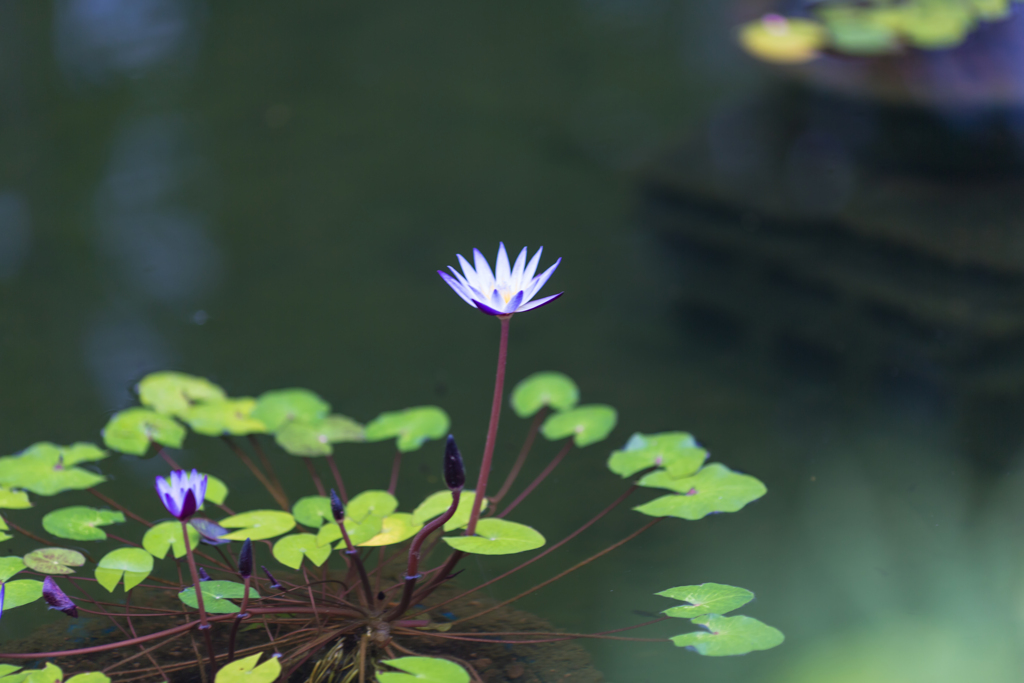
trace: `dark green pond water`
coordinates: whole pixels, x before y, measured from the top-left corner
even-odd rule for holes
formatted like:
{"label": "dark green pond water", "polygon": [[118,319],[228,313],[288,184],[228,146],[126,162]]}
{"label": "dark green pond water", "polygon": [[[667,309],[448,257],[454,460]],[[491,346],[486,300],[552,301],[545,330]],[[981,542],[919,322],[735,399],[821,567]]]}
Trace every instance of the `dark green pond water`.
{"label": "dark green pond water", "polygon": [[[921,368],[912,355],[896,355],[870,389],[833,371],[858,354],[856,337],[834,362],[796,344],[779,356],[715,319],[680,313],[699,268],[718,269],[712,254],[673,246],[650,217],[649,169],[688,141],[705,135],[718,113],[777,85],[732,46],[730,10],[724,3],[592,0],[498,3],[190,2],[186,0],[62,0],[0,3],[0,453],[14,453],[37,441],[97,440],[108,415],[131,402],[131,386],[149,370],[171,368],[211,377],[236,396],[287,386],[311,387],[344,413],[365,421],[385,410],[433,402],[445,408],[470,463],[483,448],[499,326],[462,303],[434,273],[479,246],[491,258],[501,239],[512,249],[544,245],[545,263],[565,259],[546,289],[566,292],[559,302],[512,320],[509,382],[541,369],[560,369],[577,379],[585,400],[617,407],[620,424],[609,440],[575,453],[515,517],[558,540],[623,490],[603,461],[635,431],[690,430],[711,449],[714,458],[765,481],[770,494],[741,512],[693,522],[668,520],[619,551],[521,603],[568,630],[595,631],[636,623],[670,605],[651,594],[672,586],[712,581],[749,587],[759,599],[744,612],[783,629],[788,642],[771,652],[708,660],[665,643],[589,643],[596,664],[612,682],[868,683],[1020,680],[1024,647],[1024,532],[1014,411],[991,415],[992,439],[963,437],[955,393],[943,382],[901,381]],[[529,575],[493,587],[498,599],[573,563],[637,528],[646,518],[623,509]],[[179,460],[223,476],[236,509],[265,504],[254,484],[227,453],[192,437]],[[386,486],[390,445],[341,448],[349,490]],[[124,491],[138,484],[132,506],[159,515],[150,484],[163,463],[125,459],[103,464]],[[436,446],[410,456],[398,494],[407,510],[430,490],[441,451]],[[507,411],[497,457],[510,462],[527,427]],[[37,605],[3,615],[0,636],[21,636],[42,609]],[[293,497],[312,493],[303,471],[280,457]],[[754,284],[749,299],[758,314],[788,307],[785,296],[758,304]],[[635,635],[671,636],[691,629],[681,622]],[[492,577],[508,562],[478,561],[471,571]],[[95,501],[68,493],[39,507]],[[31,549],[20,541],[4,544],[5,554]],[[742,189],[732,208],[746,216]]]}

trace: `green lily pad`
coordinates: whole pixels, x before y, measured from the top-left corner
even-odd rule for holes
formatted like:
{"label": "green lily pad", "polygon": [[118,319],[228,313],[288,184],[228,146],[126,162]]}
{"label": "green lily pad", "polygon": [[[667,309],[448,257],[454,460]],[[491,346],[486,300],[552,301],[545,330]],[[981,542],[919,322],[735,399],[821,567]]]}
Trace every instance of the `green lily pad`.
{"label": "green lily pad", "polygon": [[115,413],[101,432],[106,446],[113,450],[130,455],[143,456],[149,449],[152,442],[172,448],[181,448],[187,432],[185,427],[170,417],[146,408],[134,407]]}
{"label": "green lily pad", "polygon": [[312,422],[327,417],[332,407],[314,392],[300,388],[267,391],[259,396],[251,416],[264,424],[270,433],[275,433],[290,421]]}
{"label": "green lily pad", "polygon": [[262,664],[256,665],[263,653],[258,653],[247,657],[238,659],[226,664],[218,670],[215,679],[215,683],[274,683],[281,674],[281,666],[278,658],[272,656]]}
{"label": "green lily pad", "polygon": [[290,513],[277,510],[255,510],[231,516],[218,522],[222,527],[239,529],[221,537],[227,540],[243,541],[248,538],[253,541],[264,540],[276,537],[291,531],[295,526],[295,519]]}
{"label": "green lily pad", "polygon": [[292,508],[292,513],[297,522],[302,525],[313,528],[320,528],[324,524],[333,521],[333,514],[331,508],[330,499],[326,496],[306,496],[296,501]]}
{"label": "green lily pad", "polygon": [[37,601],[42,598],[42,594],[43,582],[32,579],[17,579],[19,580],[8,581],[4,583],[5,587],[3,602],[3,609],[4,611]]}
{"label": "green lily pad", "polygon": [[5,486],[0,486],[0,508],[5,509],[27,509],[33,506],[29,499],[27,492],[19,490],[13,490]]}
{"label": "green lily pad", "polygon": [[145,550],[133,547],[122,547],[107,553],[99,562],[97,567],[94,571],[97,581],[112,594],[118,584],[124,577],[124,590],[127,592],[142,582],[152,572],[154,565],[153,555]]}
{"label": "green lily pad", "polygon": [[365,440],[373,442],[397,438],[397,449],[402,452],[409,452],[417,450],[428,440],[439,439],[445,436],[449,429],[450,421],[446,412],[437,406],[419,406],[398,411],[384,412],[365,426]]}
{"label": "green lily pad", "polygon": [[689,603],[690,605],[677,606],[664,610],[664,614],[671,617],[684,618],[692,618],[708,614],[724,614],[748,603],[755,597],[751,591],[742,588],[714,583],[705,583],[700,585],[682,586],[668,589],[655,594],[665,597]]}
{"label": "green lily pad", "polygon": [[549,440],[558,440],[572,436],[576,446],[581,448],[604,440],[615,427],[617,420],[617,411],[610,406],[599,404],[592,404],[579,407],[563,412],[550,415],[541,426],[541,433]]}
{"label": "green lily pad", "polygon": [[377,672],[377,680],[381,683],[467,683],[471,680],[468,672],[456,663],[440,658],[411,656],[386,660],[381,663],[400,670],[405,673],[391,672]]}
{"label": "green lily pad", "polygon": [[357,544],[364,547],[386,546],[402,542],[412,537],[424,526],[415,522],[411,513],[394,513],[383,518],[381,532],[368,540]]}
{"label": "green lily pad", "polygon": [[464,536],[444,537],[443,540],[456,550],[473,554],[496,555],[512,554],[535,549],[543,546],[546,541],[540,533],[528,526],[496,518],[479,519],[476,529],[476,536]]}
{"label": "green lily pad", "polygon": [[8,540],[13,538],[13,535],[6,533],[1,533],[4,532],[9,531],[9,527],[5,520],[0,516],[0,541]]}
{"label": "green lily pad", "polygon": [[64,683],[110,683],[110,678],[101,672],[89,672],[75,675],[65,681]]}
{"label": "green lily pad", "polygon": [[237,435],[259,434],[267,431],[264,424],[251,416],[256,404],[255,399],[244,397],[226,399],[219,401],[198,404],[191,407],[180,416],[196,433],[208,436]]}
{"label": "green lily pad", "polygon": [[[207,485],[205,495],[205,500],[217,505],[222,505],[226,499],[229,492],[227,485],[219,478],[209,474],[204,474],[207,478]],[[203,506],[199,506],[201,510],[205,505],[205,501]]]}
{"label": "green lily pad", "polygon": [[[142,540],[143,548],[159,560],[165,558],[169,550],[173,550],[173,557],[178,558],[184,557],[186,553],[184,540],[180,521],[174,520],[159,523],[147,530]],[[195,549],[200,541],[200,534],[188,524],[189,543],[191,548]]]}
{"label": "green lily pad", "polygon": [[[200,582],[205,612],[218,614],[239,613],[241,608],[229,600],[241,600],[244,595],[244,584],[236,582],[220,580],[216,581],[212,580]],[[179,600],[189,607],[198,608],[194,585],[185,589],[178,594]],[[250,600],[256,599],[260,597],[256,589],[250,586],[249,591]]]}
{"label": "green lily pad", "polygon": [[555,411],[564,411],[575,407],[579,400],[579,391],[575,382],[563,373],[551,371],[533,373],[519,382],[512,391],[510,402],[516,414],[522,419],[533,415],[546,406]]}
{"label": "green lily pad", "polygon": [[275,433],[275,440],[288,454],[304,457],[314,457],[332,455],[332,444],[346,442],[359,442],[364,440],[364,428],[359,423],[343,415],[331,415],[322,419],[309,422],[297,420],[288,423]]}
{"label": "green lily pad", "polygon": [[380,517],[384,517],[394,512],[398,506],[398,501],[392,494],[382,490],[366,490],[351,498],[345,508],[346,517],[351,517],[358,521],[372,514]]}
{"label": "green lily pad", "polygon": [[195,402],[223,401],[227,396],[223,389],[204,378],[182,373],[165,371],[149,374],[139,382],[137,389],[141,403],[165,415],[183,416]]}
{"label": "green lily pad", "polygon": [[[416,523],[423,525],[430,520],[443,514],[448,510],[452,502],[452,493],[447,490],[436,492],[427,497],[413,512],[413,518]],[[458,508],[450,520],[444,524],[443,531],[452,531],[468,525],[475,497],[475,491],[465,490],[461,492]],[[486,497],[481,504],[481,512],[487,509],[488,503]]]}
{"label": "green lily pad", "polygon": [[0,583],[8,581],[14,575],[26,568],[25,564],[21,557],[13,556],[0,557]]}
{"label": "green lily pad", "polygon": [[17,455],[0,457],[0,484],[7,487],[24,489],[38,495],[51,496],[64,491],[88,489],[106,481],[106,477],[76,466],[80,463],[97,461],[108,457],[109,453],[89,443],[77,443],[70,446],[60,446],[47,442],[39,442]]}
{"label": "green lily pad", "polygon": [[23,667],[9,664],[0,664],[0,679],[9,675],[20,670]]}
{"label": "green lily pad", "polygon": [[31,670],[27,672],[23,672],[27,676],[22,680],[26,683],[61,683],[63,677],[63,673],[60,667],[48,662],[42,669]]}
{"label": "green lily pad", "polygon": [[670,516],[691,520],[700,519],[709,514],[720,512],[736,512],[749,503],[763,496],[768,491],[763,483],[754,477],[733,472],[720,463],[710,463],[693,476],[674,479],[661,469],[645,476],[637,483],[641,486],[668,489],[684,494],[662,496],[633,509],[649,516],[659,517]]}
{"label": "green lily pad", "polygon": [[85,564],[85,557],[79,552],[71,549],[52,547],[33,550],[22,558],[28,568],[41,573],[55,575],[76,573],[72,567],[79,567]]}
{"label": "green lily pad", "polygon": [[71,506],[48,512],[42,519],[43,528],[49,533],[60,538],[81,541],[98,541],[107,539],[107,534],[97,527],[126,522],[124,514],[118,511],[93,508],[85,506]]}
{"label": "green lily pad", "polygon": [[[381,532],[383,528],[383,517],[371,514],[358,521],[350,517],[346,517],[344,521],[346,531],[353,545],[357,546],[371,539]],[[317,545],[326,545],[340,540],[335,549],[345,549],[345,545],[340,528],[337,523],[332,522],[320,527],[317,536]]]}
{"label": "green lily pad", "polygon": [[679,635],[671,638],[672,642],[679,647],[685,647],[706,656],[724,656],[745,654],[752,651],[765,650],[778,646],[785,640],[784,635],[778,630],[756,619],[745,616],[727,617],[713,614],[709,614],[692,619],[692,623],[705,627],[708,630]]}
{"label": "green lily pad", "polygon": [[707,452],[699,447],[691,434],[684,432],[665,432],[649,435],[634,433],[627,442],[624,448],[613,452],[608,461],[608,469],[623,478],[627,478],[643,470],[657,466],[664,467],[673,478],[685,477],[697,472],[707,459]]}
{"label": "green lily pad", "polygon": [[332,549],[330,545],[318,545],[316,535],[305,533],[298,533],[285,536],[276,541],[272,550],[273,556],[281,563],[293,569],[299,569],[304,555],[316,566],[321,566],[330,556]]}

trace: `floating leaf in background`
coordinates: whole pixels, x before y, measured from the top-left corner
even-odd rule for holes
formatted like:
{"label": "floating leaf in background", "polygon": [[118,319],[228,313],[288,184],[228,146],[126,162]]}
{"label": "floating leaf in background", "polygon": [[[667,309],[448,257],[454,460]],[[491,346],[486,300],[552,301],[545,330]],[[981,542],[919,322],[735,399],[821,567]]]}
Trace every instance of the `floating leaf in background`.
{"label": "floating leaf in background", "polygon": [[109,453],[89,443],[77,443],[70,446],[59,446],[46,441],[34,444],[18,455],[0,457],[0,484],[12,488],[21,488],[38,495],[51,496],[64,491],[88,489],[105,481],[106,477],[75,466],[80,463],[97,461],[108,457]]}
{"label": "floating leaf in background", "polygon": [[14,575],[26,568],[25,564],[21,557],[13,556],[0,557],[0,582],[6,582]]}
{"label": "floating leaf in background", "polygon": [[194,405],[180,416],[196,433],[208,436],[237,435],[259,434],[267,431],[265,425],[260,421],[250,416],[257,403],[253,398],[241,397]]}
{"label": "floating leaf in background", "polygon": [[276,510],[255,510],[234,515],[217,522],[227,529],[239,529],[221,537],[226,540],[243,541],[248,538],[253,541],[264,540],[276,537],[291,531],[295,526],[295,519],[290,513]]}
{"label": "floating leaf in background", "polygon": [[672,516],[690,520],[700,519],[709,514],[719,512],[736,512],[749,503],[763,496],[767,490],[763,483],[754,477],[733,472],[720,463],[711,463],[691,477],[673,479],[662,469],[646,475],[637,483],[641,486],[667,489],[684,494],[663,496],[633,509],[644,514],[657,517]]}
{"label": "floating leaf in background", "polygon": [[388,672],[377,672],[378,683],[469,683],[470,677],[467,671],[457,664],[445,659],[429,657],[411,656],[385,660],[381,663],[399,669],[406,673]]}
{"label": "floating leaf in background", "polygon": [[[353,545],[359,545],[371,539],[381,532],[383,525],[383,517],[371,514],[358,521],[351,517],[346,517],[344,524],[350,540]],[[339,527],[337,523],[332,522],[320,527],[317,536],[317,545],[325,545],[341,539],[336,548],[345,549],[344,541]]]}
{"label": "floating leaf in background", "polygon": [[101,672],[89,672],[87,673],[78,674],[64,681],[64,683],[110,683],[110,678]]}
{"label": "floating leaf in background", "polygon": [[563,411],[575,407],[579,400],[579,391],[575,382],[562,372],[544,371],[534,373],[520,381],[513,389],[510,402],[516,414],[522,419],[533,415],[546,406],[555,411]]}
{"label": "floating leaf in background", "polygon": [[274,433],[291,421],[313,422],[327,417],[332,407],[314,392],[300,388],[267,391],[258,397],[251,417],[262,422],[270,433]]}
{"label": "floating leaf in background", "polygon": [[[0,679],[20,670],[22,667],[14,665],[8,664],[0,664]],[[3,683],[7,683],[6,681]]]}
{"label": "floating leaf in background", "polygon": [[306,496],[296,501],[292,508],[292,513],[296,521],[301,525],[313,528],[320,528],[323,524],[334,521],[329,498],[325,496]]}
{"label": "floating leaf in background", "polygon": [[381,531],[371,538],[358,544],[365,547],[385,546],[399,543],[412,537],[424,526],[415,522],[411,513],[394,513],[383,518]]}
{"label": "floating leaf in background", "polygon": [[13,490],[5,486],[0,486],[0,508],[5,509],[27,509],[33,506],[29,499],[27,492],[19,490]]}
{"label": "floating leaf in background", "polygon": [[0,541],[4,541],[13,538],[13,535],[5,532],[9,531],[9,527],[5,520],[0,516]]}
{"label": "floating leaf in background", "polygon": [[365,426],[365,440],[373,442],[397,438],[397,449],[402,452],[409,452],[417,450],[428,440],[443,438],[447,434],[450,424],[449,417],[445,411],[435,406],[420,406],[397,411],[384,412]]}
{"label": "floating leaf in background", "polygon": [[280,676],[281,668],[278,658],[272,656],[262,664],[255,666],[263,653],[258,653],[247,657],[238,659],[226,664],[218,670],[215,679],[215,683],[272,683]]}
{"label": "floating leaf in background", "polygon": [[[244,584],[230,581],[210,581],[200,582],[205,610],[209,613],[223,614],[240,612],[239,606],[229,601],[233,599],[241,600],[244,594]],[[195,587],[193,586],[181,591],[178,595],[179,599],[186,605],[197,609],[198,605],[195,593]],[[258,599],[260,596],[254,588],[250,587],[249,592],[249,599]]]}
{"label": "floating leaf in background", "polygon": [[549,440],[558,440],[572,436],[576,446],[581,448],[600,441],[606,438],[615,426],[617,421],[617,411],[610,406],[601,404],[592,404],[579,407],[559,413],[552,414],[546,419],[541,427],[541,433]]}
{"label": "floating leaf in background", "polygon": [[775,14],[768,14],[761,18],[747,23],[740,27],[738,35],[739,44],[751,55],[763,61],[782,64],[798,64],[808,62],[816,58],[821,50],[826,47],[828,34],[823,26],[816,21],[800,18],[788,18]]}
{"label": "floating leaf in background", "polygon": [[528,526],[496,518],[479,519],[474,536],[465,536],[443,537],[444,541],[457,550],[473,554],[496,555],[513,554],[538,548],[544,545],[545,539],[540,533]]}
{"label": "floating leaf in background", "polygon": [[273,556],[281,563],[297,571],[301,565],[304,555],[315,565],[320,567],[330,556],[332,549],[330,545],[318,545],[316,535],[306,533],[298,533],[285,536],[276,541],[272,550]]}
{"label": "floating leaf in background", "polygon": [[703,626],[709,630],[679,635],[671,638],[672,642],[679,647],[686,647],[705,656],[724,656],[745,654],[752,651],[765,650],[778,646],[784,641],[784,636],[780,631],[753,618],[744,616],[726,617],[713,614],[709,614],[692,619],[692,623]]}
{"label": "floating leaf in background", "polygon": [[[163,559],[167,554],[169,550],[173,550],[174,558],[184,557],[186,553],[181,523],[177,521],[167,521],[158,524],[148,529],[143,537],[142,544],[143,548],[159,559]],[[200,535],[192,526],[188,525],[190,547],[195,548],[200,540]]]}
{"label": "floating leaf in background", "polygon": [[226,393],[218,386],[203,378],[183,373],[164,371],[149,374],[140,381],[137,388],[141,404],[152,408],[161,414],[180,416],[187,412],[193,403],[200,402],[219,401],[226,398]]}
{"label": "floating leaf in background", "polygon": [[285,451],[292,455],[306,457],[328,456],[333,452],[331,445],[336,443],[364,441],[364,428],[359,423],[343,415],[331,415],[323,419],[311,422],[293,421],[286,424],[275,434],[275,440]]}
{"label": "floating leaf in background", "polygon": [[856,55],[884,54],[898,52],[902,47],[897,29],[899,23],[888,20],[891,15],[868,11],[861,11],[862,8],[851,6],[822,6],[818,15],[824,21],[829,33],[829,38],[834,48],[847,54]]}
{"label": "floating leaf in background", "polygon": [[[422,525],[428,521],[445,513],[452,504],[452,493],[447,490],[436,492],[427,497],[413,512],[413,518],[415,523]],[[475,491],[464,490],[461,494],[458,508],[453,516],[443,527],[443,531],[451,531],[468,525],[475,497]],[[481,506],[481,512],[485,511],[489,505],[486,497]]]}
{"label": "floating leaf in background", "polygon": [[742,588],[714,583],[705,583],[700,585],[682,586],[668,589],[655,594],[665,597],[689,603],[689,606],[676,606],[663,611],[667,616],[681,618],[692,618],[708,614],[724,614],[748,603],[755,597],[751,591]]}
{"label": "floating leaf in background", "polygon": [[42,598],[43,582],[31,579],[17,579],[19,580],[8,581],[4,583],[5,588],[3,602],[3,609],[4,611],[37,601]]}
{"label": "floating leaf in background", "polygon": [[118,511],[93,508],[85,506],[71,506],[48,512],[42,519],[43,528],[49,533],[60,538],[81,541],[99,541],[107,539],[107,534],[97,527],[126,522],[124,514]]}
{"label": "floating leaf in background", "polygon": [[152,443],[174,448],[181,448],[187,432],[185,427],[172,418],[146,408],[135,407],[120,411],[113,415],[101,432],[106,446],[112,450],[131,455],[142,456],[146,454]]}
{"label": "floating leaf in background", "polygon": [[[216,505],[222,505],[227,497],[229,490],[225,483],[219,478],[209,474],[204,474],[207,479],[207,484],[204,499]],[[200,510],[204,509],[205,501],[204,505],[199,507]]]}
{"label": "floating leaf in background", "polygon": [[130,547],[122,547],[114,550],[106,554],[99,562],[94,572],[98,582],[112,594],[123,575],[124,581],[124,590],[127,592],[139,584],[153,571],[154,561],[152,554],[140,548]]}
{"label": "floating leaf in background", "polygon": [[700,448],[691,434],[684,432],[665,432],[649,435],[638,433],[632,435],[622,450],[614,451],[608,459],[608,469],[624,479],[651,467],[660,466],[669,469],[669,474],[674,477],[688,476],[699,470],[707,458],[707,452]]}
{"label": "floating leaf in background", "polygon": [[79,552],[71,549],[52,547],[33,550],[24,556],[23,561],[28,568],[44,574],[58,575],[76,573],[72,567],[79,567],[85,564],[85,557]]}
{"label": "floating leaf in background", "polygon": [[345,514],[359,521],[372,514],[380,517],[384,517],[394,512],[398,506],[398,501],[392,494],[382,490],[368,490],[360,493],[351,499],[345,507]]}

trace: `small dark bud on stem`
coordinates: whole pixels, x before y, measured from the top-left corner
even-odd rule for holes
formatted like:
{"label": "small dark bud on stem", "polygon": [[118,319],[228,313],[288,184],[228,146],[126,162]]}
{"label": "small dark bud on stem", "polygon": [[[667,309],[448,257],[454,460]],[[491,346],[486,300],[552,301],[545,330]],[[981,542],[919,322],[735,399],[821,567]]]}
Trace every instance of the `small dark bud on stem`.
{"label": "small dark bud on stem", "polygon": [[261,565],[262,570],[270,581],[271,583],[271,587],[275,589],[282,589],[282,586],[265,566]]}
{"label": "small dark bud on stem", "polygon": [[343,521],[344,517],[344,507],[335,490],[331,488],[330,495],[330,500],[332,513],[336,522],[340,525]]}
{"label": "small dark bud on stem", "polygon": [[243,578],[250,578],[253,572],[253,549],[251,539],[247,538],[243,545],[238,557],[238,569],[239,575]]}
{"label": "small dark bud on stem", "polygon": [[198,568],[198,573],[200,581],[203,582],[211,580],[211,578],[203,566]]}
{"label": "small dark bud on stem", "polygon": [[446,485],[451,490],[460,490],[464,487],[466,478],[464,465],[461,454],[457,446],[453,436],[448,434],[444,457],[443,472]]}
{"label": "small dark bud on stem", "polygon": [[52,577],[48,576],[44,579],[42,591],[43,597],[51,609],[55,609],[61,611],[74,618],[78,617],[77,607],[73,601],[62,591]]}

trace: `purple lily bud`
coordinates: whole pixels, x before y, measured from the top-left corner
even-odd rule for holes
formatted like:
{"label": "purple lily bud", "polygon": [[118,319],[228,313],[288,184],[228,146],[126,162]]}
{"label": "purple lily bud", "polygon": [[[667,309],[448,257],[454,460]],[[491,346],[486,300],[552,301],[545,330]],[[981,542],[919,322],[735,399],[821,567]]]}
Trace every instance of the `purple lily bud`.
{"label": "purple lily bud", "polygon": [[335,490],[331,488],[330,495],[330,501],[332,513],[335,520],[339,525],[344,521],[344,507]]}
{"label": "purple lily bud", "polygon": [[247,538],[243,545],[238,557],[238,569],[239,575],[243,578],[250,578],[253,572],[253,550],[251,540]]}
{"label": "purple lily bud", "polygon": [[461,274],[449,265],[450,274],[438,271],[443,280],[468,304],[487,314],[497,316],[508,316],[540,307],[560,297],[560,293],[531,301],[548,280],[561,262],[560,258],[540,275],[536,274],[543,248],[539,248],[527,265],[527,249],[523,247],[513,267],[510,263],[504,244],[500,243],[494,271],[489,266],[487,260],[479,250],[473,249],[474,266],[470,265],[466,259],[457,254],[462,270]]}
{"label": "purple lily bud", "polygon": [[191,517],[203,503],[207,485],[207,475],[200,475],[194,468],[189,474],[181,470],[175,470],[170,474],[170,484],[161,476],[156,477],[156,488],[168,512],[178,519],[184,521]]}
{"label": "purple lily bud", "polygon": [[271,583],[271,587],[277,589],[281,590],[282,586],[265,566],[261,565],[262,570],[270,581]]}
{"label": "purple lily bud", "polygon": [[457,490],[461,491],[465,484],[466,477],[464,465],[461,454],[454,439],[453,435],[448,434],[443,464],[443,471],[445,482],[448,488],[453,491]]}
{"label": "purple lily bud", "polygon": [[42,594],[50,609],[56,609],[74,618],[78,617],[77,605],[62,591],[51,576],[47,576],[44,580],[43,585]]}
{"label": "purple lily bud", "polygon": [[211,580],[211,578],[207,572],[204,567],[200,566],[198,569],[199,581],[203,582]]}

